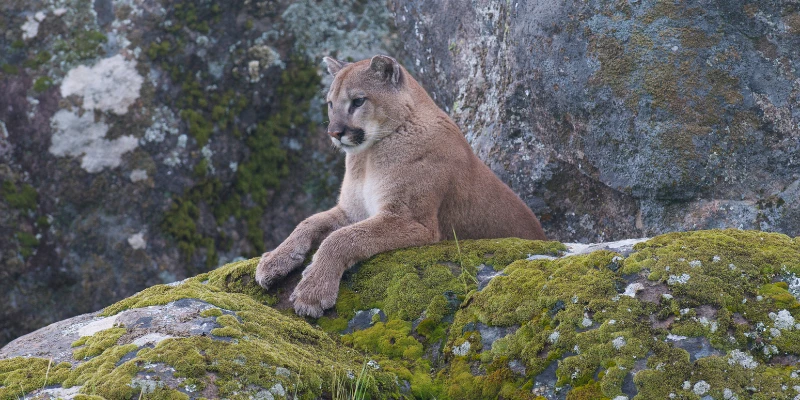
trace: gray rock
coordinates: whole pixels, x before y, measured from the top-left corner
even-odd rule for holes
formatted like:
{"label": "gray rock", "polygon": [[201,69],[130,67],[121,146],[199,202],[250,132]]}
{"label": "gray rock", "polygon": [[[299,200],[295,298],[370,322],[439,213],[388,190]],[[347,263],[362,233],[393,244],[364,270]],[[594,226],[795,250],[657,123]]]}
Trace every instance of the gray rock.
{"label": "gray rock", "polygon": [[493,343],[497,340],[514,333],[519,329],[519,326],[510,326],[506,327],[498,326],[488,326],[482,323],[477,323],[476,327],[481,336],[481,341],[483,350],[488,350],[492,348]]}
{"label": "gray rock", "polygon": [[[125,326],[128,332],[120,338],[118,344],[133,343],[140,347],[153,346],[162,340],[173,337],[209,336],[212,329],[219,327],[214,317],[201,317],[200,312],[215,307],[205,302],[193,299],[182,299],[165,305],[131,309],[109,317],[101,317],[99,312],[83,315],[58,322],[12,341],[0,350],[0,359],[11,358],[17,356],[29,356],[51,359],[56,363],[67,361],[75,365],[79,362],[73,358],[71,344],[81,337],[90,335],[117,325]],[[224,314],[233,314],[229,311],[223,310]],[[229,338],[219,338],[219,340],[226,340]]]}
{"label": "gray rock", "polygon": [[395,19],[405,50],[405,59],[441,107],[452,115],[478,155],[540,215],[547,235],[562,241],[594,242],[655,235],[666,231],[726,227],[779,231],[796,237],[800,232],[800,80],[796,10],[784,2],[759,2],[745,7],[732,1],[666,3],[655,0],[628,2],[449,1],[394,0]]}
{"label": "gray rock", "polygon": [[377,315],[380,322],[387,322],[387,315],[380,309],[373,309],[369,310],[364,310],[358,311],[352,319],[348,321],[347,327],[342,333],[351,333],[357,331],[366,329],[370,327],[375,323],[373,318]]}

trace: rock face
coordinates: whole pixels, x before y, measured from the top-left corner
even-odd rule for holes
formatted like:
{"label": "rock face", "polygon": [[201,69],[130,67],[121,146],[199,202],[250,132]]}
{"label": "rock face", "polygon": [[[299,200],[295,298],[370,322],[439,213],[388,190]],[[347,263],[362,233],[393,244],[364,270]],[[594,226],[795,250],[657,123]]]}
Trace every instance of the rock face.
{"label": "rock face", "polygon": [[395,21],[410,65],[441,106],[451,113],[480,157],[521,195],[541,219],[549,236],[564,241],[601,241],[653,235],[675,230],[729,227],[778,231],[793,235],[800,235],[800,6],[796,2],[661,0],[564,2],[560,1],[454,1],[410,0],[394,1]]}
{"label": "rock face", "polygon": [[[514,239],[467,241],[401,250],[379,255],[357,266],[344,277],[336,307],[318,320],[295,318],[285,298],[299,278],[298,273],[272,292],[264,293],[252,280],[257,259],[234,263],[174,284],[154,286],[97,312],[62,321],[17,339],[0,350],[0,399],[35,398],[71,398],[86,394],[112,399],[148,397],[191,398],[350,398],[356,391],[368,398],[537,399],[796,398],[800,393],[800,238],[753,231],[726,230],[672,233],[645,240],[605,244],[594,248]],[[476,276],[487,267],[498,272],[480,287]]]}
{"label": "rock face", "polygon": [[800,234],[800,87],[797,69],[800,58],[800,7],[790,2],[723,2],[661,0],[565,2],[392,0],[385,2],[334,0],[196,2],[179,0],[9,0],[0,5],[0,219],[0,304],[0,344],[44,324],[103,307],[148,286],[181,279],[277,245],[301,219],[334,203],[343,161],[326,142],[321,92],[326,78],[318,63],[323,54],[359,60],[381,52],[397,55],[459,124],[478,155],[534,209],[551,238],[563,241],[607,241],[689,229],[735,227]]}
{"label": "rock face", "polygon": [[55,1],[2,1],[0,11],[0,251],[0,344],[51,322],[95,310],[151,285],[183,279],[243,256],[254,256],[278,244],[301,219],[334,203],[344,163],[325,140],[320,62],[323,55],[362,58],[375,53],[394,53],[389,30],[390,15],[382,5],[350,1],[237,1],[221,4],[174,1],[59,0]]}

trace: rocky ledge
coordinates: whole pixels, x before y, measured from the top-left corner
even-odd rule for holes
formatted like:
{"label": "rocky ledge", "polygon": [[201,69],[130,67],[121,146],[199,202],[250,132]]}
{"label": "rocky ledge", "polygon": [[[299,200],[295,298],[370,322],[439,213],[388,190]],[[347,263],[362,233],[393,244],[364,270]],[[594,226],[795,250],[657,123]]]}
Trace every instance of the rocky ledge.
{"label": "rocky ledge", "polygon": [[155,286],[97,312],[61,321],[12,342],[0,350],[0,399],[41,398],[347,398],[357,395],[368,398],[639,399],[800,399],[800,238],[754,231],[718,230],[666,234],[654,238],[589,246],[511,239],[451,242],[381,254],[356,267],[345,276],[336,307],[317,320],[300,319],[291,312],[286,298],[299,277],[290,277],[282,288],[265,293],[252,281],[256,260],[240,261],[174,284]]}

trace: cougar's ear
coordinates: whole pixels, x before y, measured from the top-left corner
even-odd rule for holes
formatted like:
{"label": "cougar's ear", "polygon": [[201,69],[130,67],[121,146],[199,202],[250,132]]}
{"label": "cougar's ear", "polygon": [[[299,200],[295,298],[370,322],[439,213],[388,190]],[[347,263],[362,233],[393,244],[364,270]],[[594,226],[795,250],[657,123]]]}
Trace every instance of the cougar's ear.
{"label": "cougar's ear", "polygon": [[322,59],[326,63],[328,72],[332,75],[335,76],[339,71],[351,63],[337,60],[331,57],[326,56]]}
{"label": "cougar's ear", "polygon": [[383,55],[376,55],[371,60],[370,65],[370,69],[376,73],[379,77],[379,78],[392,84],[397,85],[402,79],[402,70],[399,63],[394,58]]}

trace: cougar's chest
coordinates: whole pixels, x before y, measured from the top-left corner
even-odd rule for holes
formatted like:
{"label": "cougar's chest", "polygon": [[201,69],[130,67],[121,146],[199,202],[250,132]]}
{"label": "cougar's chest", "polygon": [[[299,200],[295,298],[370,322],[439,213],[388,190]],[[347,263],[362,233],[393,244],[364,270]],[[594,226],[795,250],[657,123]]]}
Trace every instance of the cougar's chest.
{"label": "cougar's chest", "polygon": [[368,217],[376,215],[379,211],[381,203],[380,189],[376,177],[371,177],[367,174],[362,182],[361,193],[362,201],[364,209]]}
{"label": "cougar's chest", "polygon": [[340,204],[346,211],[353,222],[361,221],[375,215],[379,212],[382,203],[381,188],[378,179],[380,175],[374,171],[368,171],[363,158],[348,155],[346,166],[346,171],[340,198]]}

